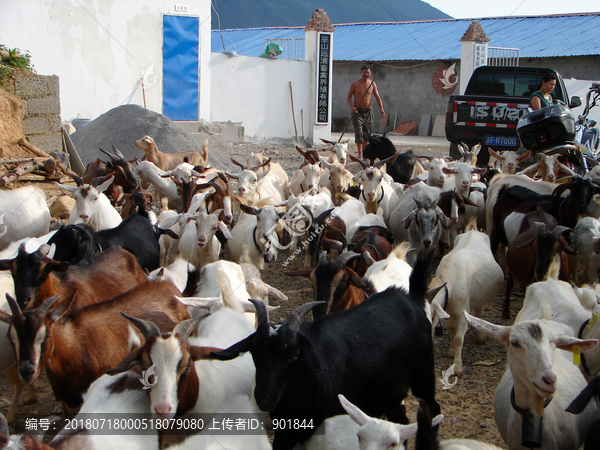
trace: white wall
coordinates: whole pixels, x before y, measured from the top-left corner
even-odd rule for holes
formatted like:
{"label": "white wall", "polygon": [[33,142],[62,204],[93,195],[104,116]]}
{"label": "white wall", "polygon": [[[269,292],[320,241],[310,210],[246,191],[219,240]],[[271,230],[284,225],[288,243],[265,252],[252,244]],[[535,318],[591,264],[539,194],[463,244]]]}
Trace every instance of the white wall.
{"label": "white wall", "polygon": [[[162,18],[164,14],[198,16],[201,24],[200,39],[200,56],[210,54],[210,0],[84,0],[21,0],[6,2],[0,15],[1,41],[10,48],[28,50],[32,56],[32,62],[37,73],[45,75],[56,75],[60,76],[61,102],[61,116],[63,120],[69,120],[79,116],[93,119],[107,111],[120,105],[132,103],[144,105],[140,82],[143,72],[147,74],[146,103],[148,109],[162,113]],[[200,117],[208,119],[210,99],[208,77],[200,75]],[[187,6],[187,12],[177,13],[174,9],[175,4]],[[201,74],[209,58],[201,56],[200,67]]]}
{"label": "white wall", "polygon": [[311,67],[310,63],[301,61],[273,60],[256,57],[238,56],[232,57],[219,53],[212,53],[209,65],[211,76],[211,121],[215,122],[224,121],[241,122],[244,127],[245,135],[263,139],[271,137],[289,138],[295,135],[292,113],[289,82],[292,82],[294,105],[299,136],[302,135],[301,109],[304,113],[305,135],[308,135],[308,119],[309,121]]}

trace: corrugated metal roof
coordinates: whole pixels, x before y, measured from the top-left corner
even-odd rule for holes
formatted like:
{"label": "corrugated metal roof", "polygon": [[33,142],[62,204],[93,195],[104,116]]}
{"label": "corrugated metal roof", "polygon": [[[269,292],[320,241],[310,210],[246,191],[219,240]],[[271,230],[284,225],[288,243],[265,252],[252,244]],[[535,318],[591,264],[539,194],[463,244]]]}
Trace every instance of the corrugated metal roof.
{"label": "corrugated metal roof", "polygon": [[[478,20],[490,40],[489,46],[498,47],[519,48],[521,58],[600,55],[600,41],[594,31],[600,29],[600,12],[583,14],[572,14],[541,16],[528,16],[400,22],[335,24],[333,59],[337,61],[371,61],[459,59],[461,54],[461,45],[459,41],[473,20]],[[284,27],[242,29],[222,30],[226,50],[249,56],[258,56],[264,49],[264,39],[304,38],[304,27]],[[218,30],[212,30],[212,52],[223,52],[223,47]]]}

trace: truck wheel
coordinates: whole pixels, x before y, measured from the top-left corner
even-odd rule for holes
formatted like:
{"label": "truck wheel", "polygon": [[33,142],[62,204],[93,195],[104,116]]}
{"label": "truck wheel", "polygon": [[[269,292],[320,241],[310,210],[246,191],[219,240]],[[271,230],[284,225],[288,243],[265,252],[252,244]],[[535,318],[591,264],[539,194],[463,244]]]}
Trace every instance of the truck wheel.
{"label": "truck wheel", "polygon": [[449,152],[449,156],[454,160],[459,160],[462,156],[458,148],[458,143],[454,142],[451,142],[450,145]]}

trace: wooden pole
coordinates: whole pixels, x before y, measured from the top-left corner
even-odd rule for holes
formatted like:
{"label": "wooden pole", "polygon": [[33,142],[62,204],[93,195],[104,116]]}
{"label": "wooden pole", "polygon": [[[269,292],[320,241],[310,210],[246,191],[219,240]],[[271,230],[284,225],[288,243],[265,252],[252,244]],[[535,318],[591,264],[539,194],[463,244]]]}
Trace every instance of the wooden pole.
{"label": "wooden pole", "polygon": [[[53,158],[48,153],[40,149],[23,138],[21,138],[16,142],[23,147],[29,150],[38,156],[44,158]],[[56,160],[55,162],[57,167],[59,167],[65,174],[68,173],[68,170],[60,161]]]}
{"label": "wooden pole", "polygon": [[10,183],[16,181],[20,177],[37,169],[38,165],[35,159],[28,160],[28,162],[17,167],[0,178],[0,187],[5,187]]}
{"label": "wooden pole", "polygon": [[[338,143],[340,143],[347,129],[353,118],[356,113],[353,113],[350,118],[345,127],[338,141]],[[373,79],[366,90],[358,104],[362,103],[362,101],[370,89],[373,83],[377,77],[376,73]]]}

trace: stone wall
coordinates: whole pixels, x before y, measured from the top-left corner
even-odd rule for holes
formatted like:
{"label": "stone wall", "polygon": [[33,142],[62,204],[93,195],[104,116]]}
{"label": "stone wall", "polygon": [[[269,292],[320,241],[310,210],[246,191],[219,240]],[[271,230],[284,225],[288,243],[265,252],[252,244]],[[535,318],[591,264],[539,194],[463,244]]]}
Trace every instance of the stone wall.
{"label": "stone wall", "polygon": [[16,73],[12,87],[15,94],[21,98],[25,112],[22,125],[24,134],[32,144],[49,153],[62,151],[59,81],[58,76],[47,76],[31,74],[22,74]]}

